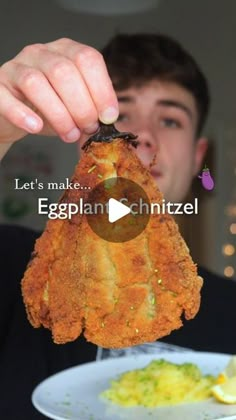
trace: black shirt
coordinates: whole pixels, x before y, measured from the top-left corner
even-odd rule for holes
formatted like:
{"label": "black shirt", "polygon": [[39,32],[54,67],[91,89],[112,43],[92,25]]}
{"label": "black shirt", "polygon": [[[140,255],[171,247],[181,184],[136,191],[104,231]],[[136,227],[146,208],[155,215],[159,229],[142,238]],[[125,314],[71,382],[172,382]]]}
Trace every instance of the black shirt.
{"label": "black shirt", "polygon": [[[53,344],[50,331],[43,328],[35,329],[28,322],[21,294],[21,281],[36,239],[40,234],[31,230],[14,226],[0,226],[0,276],[1,282],[0,297],[0,420],[41,420],[45,418],[34,409],[31,402],[31,395],[35,386],[44,379],[52,374],[69,367],[94,360],[96,356],[97,347],[87,341],[82,337],[73,342],[62,345]],[[198,350],[231,353],[236,353],[236,338],[234,334],[236,322],[236,282],[214,275],[204,269],[199,269],[199,273],[204,279],[200,311],[194,320],[184,322],[184,327],[172,333],[161,341]]]}

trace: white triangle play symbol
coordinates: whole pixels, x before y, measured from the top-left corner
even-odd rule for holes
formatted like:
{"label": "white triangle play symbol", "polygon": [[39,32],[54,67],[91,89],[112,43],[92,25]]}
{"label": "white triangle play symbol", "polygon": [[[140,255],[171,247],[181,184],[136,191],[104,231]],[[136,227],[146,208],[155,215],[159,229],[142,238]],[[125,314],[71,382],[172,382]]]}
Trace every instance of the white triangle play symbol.
{"label": "white triangle play symbol", "polygon": [[131,213],[131,209],[127,206],[116,200],[117,199],[110,198],[108,202],[108,219],[110,223],[113,223],[130,213]]}

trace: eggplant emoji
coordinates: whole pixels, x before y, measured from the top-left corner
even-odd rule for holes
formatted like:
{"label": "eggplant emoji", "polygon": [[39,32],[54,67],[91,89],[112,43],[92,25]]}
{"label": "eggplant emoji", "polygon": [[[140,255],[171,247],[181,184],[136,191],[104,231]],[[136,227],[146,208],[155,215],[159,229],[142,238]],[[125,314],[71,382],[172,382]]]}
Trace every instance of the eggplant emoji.
{"label": "eggplant emoji", "polygon": [[197,177],[201,179],[201,180],[203,188],[209,191],[213,190],[214,188],[214,180],[212,176],[211,175],[209,168],[205,167],[202,171],[202,174]]}

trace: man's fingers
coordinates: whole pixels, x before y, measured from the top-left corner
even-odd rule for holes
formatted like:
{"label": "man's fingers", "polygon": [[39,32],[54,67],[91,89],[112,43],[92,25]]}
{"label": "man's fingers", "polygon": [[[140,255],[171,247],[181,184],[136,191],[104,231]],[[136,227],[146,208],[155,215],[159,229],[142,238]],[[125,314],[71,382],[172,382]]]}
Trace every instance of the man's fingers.
{"label": "man's fingers", "polygon": [[118,101],[101,54],[93,48],[68,39],[62,39],[46,44],[38,44],[27,46],[12,60],[4,64],[0,70],[0,115],[3,119],[2,127],[6,127],[4,138],[10,141],[19,139],[27,133],[37,133],[48,134],[48,126],[63,139],[68,142],[73,142],[79,139],[81,133],[91,134],[98,129],[98,119],[105,123],[112,123],[118,118]]}
{"label": "man's fingers", "polygon": [[0,115],[3,117],[16,127],[17,127],[29,133],[37,133],[41,131],[43,127],[43,122],[41,118],[33,111],[23,103],[12,95],[12,94],[4,85],[0,84],[0,99],[1,97],[0,106]]}
{"label": "man's fingers", "polygon": [[80,131],[76,125],[66,107],[58,96],[54,89],[42,72],[38,69],[19,64],[17,62],[15,70],[15,79],[14,81],[17,87],[24,95],[41,113],[61,138],[68,142],[73,142],[79,139]]}
{"label": "man's fingers", "polygon": [[76,124],[80,129],[80,130],[90,134],[96,131],[98,127],[98,114],[95,106],[89,91],[80,73],[73,62],[66,57],[61,56],[50,51],[42,51],[38,56],[37,68],[43,72],[69,112]]}
{"label": "man's fingers", "polygon": [[109,76],[107,70],[105,63],[101,54],[93,48],[68,39],[62,39],[55,42],[47,44],[49,49],[67,57],[75,64],[83,79],[89,91],[96,108],[100,120],[106,123],[112,123],[117,119],[119,112],[118,101]]}
{"label": "man's fingers", "polygon": [[74,58],[75,62],[81,73],[86,83],[94,102],[98,112],[99,118],[102,122],[106,123],[110,123],[114,122],[118,118],[119,112],[118,103],[117,98],[115,93],[104,62],[102,55],[95,50],[89,48],[83,48]]}

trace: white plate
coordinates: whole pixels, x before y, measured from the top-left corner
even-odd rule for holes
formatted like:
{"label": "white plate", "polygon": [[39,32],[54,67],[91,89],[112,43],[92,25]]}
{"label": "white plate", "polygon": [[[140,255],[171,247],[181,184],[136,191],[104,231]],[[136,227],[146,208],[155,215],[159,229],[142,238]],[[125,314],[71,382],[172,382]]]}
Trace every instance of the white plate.
{"label": "white plate", "polygon": [[213,353],[189,352],[179,353],[165,352],[161,354],[150,354],[108,359],[97,362],[88,363],[72,368],[68,369],[50,377],[37,386],[32,395],[32,401],[35,407],[42,413],[52,419],[61,420],[153,420],[204,420],[229,418],[236,419],[236,405],[226,405],[218,403],[212,398],[204,402],[151,409],[140,407],[124,408],[111,403],[99,398],[99,394],[109,386],[109,381],[125,371],[143,367],[148,364],[151,360],[163,358],[166,360],[177,363],[191,362],[197,364],[204,374],[212,374],[216,375],[225,368],[229,360],[229,355]]}

